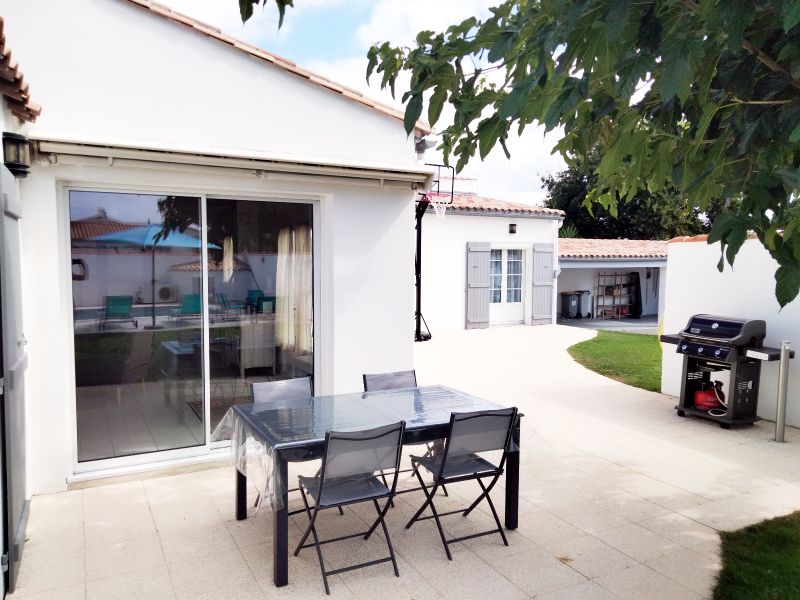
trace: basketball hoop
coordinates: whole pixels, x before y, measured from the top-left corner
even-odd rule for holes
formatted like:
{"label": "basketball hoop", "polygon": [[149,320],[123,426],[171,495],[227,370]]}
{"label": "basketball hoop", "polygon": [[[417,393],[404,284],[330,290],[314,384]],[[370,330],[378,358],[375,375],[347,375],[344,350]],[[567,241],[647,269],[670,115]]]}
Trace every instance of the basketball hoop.
{"label": "basketball hoop", "polygon": [[452,203],[452,195],[448,193],[430,192],[424,196],[428,200],[434,211],[436,218],[443,219],[446,215],[447,206]]}

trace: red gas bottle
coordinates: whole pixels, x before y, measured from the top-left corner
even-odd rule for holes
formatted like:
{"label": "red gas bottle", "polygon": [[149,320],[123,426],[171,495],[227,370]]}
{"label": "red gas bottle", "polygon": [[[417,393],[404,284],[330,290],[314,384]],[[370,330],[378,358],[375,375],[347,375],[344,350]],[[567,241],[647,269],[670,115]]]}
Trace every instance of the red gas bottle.
{"label": "red gas bottle", "polygon": [[710,410],[724,408],[725,395],[722,389],[723,385],[721,381],[715,381],[712,385],[711,382],[701,382],[701,389],[694,392],[694,403],[696,409],[703,410]]}

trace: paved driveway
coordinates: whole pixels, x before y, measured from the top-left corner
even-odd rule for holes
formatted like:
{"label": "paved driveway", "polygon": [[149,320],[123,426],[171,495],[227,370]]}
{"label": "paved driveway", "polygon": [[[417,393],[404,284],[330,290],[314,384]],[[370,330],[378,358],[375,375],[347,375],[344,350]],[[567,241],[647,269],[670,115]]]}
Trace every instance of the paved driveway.
{"label": "paved driveway", "polygon": [[[594,336],[594,332],[568,326],[497,328],[447,333],[415,347],[415,361],[421,383],[442,382],[502,404],[516,404],[524,413],[521,486],[526,516],[521,521],[519,535],[536,546],[529,558],[523,553],[495,566],[521,590],[550,598],[688,598],[709,596],[718,567],[718,530],[731,530],[800,508],[800,430],[788,429],[786,445],[772,442],[773,424],[765,422],[740,430],[723,430],[711,423],[676,416],[674,398],[630,387],[591,372],[571,360],[565,348]],[[554,558],[576,575],[571,588],[568,577],[546,567]],[[542,570],[554,575],[551,582]]]}
{"label": "paved driveway", "polygon": [[[422,501],[420,493],[399,496],[387,519],[398,556],[400,579],[384,565],[331,577],[332,598],[450,599],[626,599],[700,598],[708,595],[718,568],[718,529],[732,529],[800,507],[800,434],[789,430],[787,444],[773,445],[769,423],[738,431],[724,431],[708,423],[675,417],[673,399],[628,387],[583,369],[569,358],[566,347],[595,334],[579,328],[551,326],[498,328],[441,335],[415,347],[420,383],[444,383],[523,410],[520,527],[509,535],[508,549],[494,535],[453,544],[454,561],[447,561],[432,522],[424,521],[407,530],[402,527]],[[232,467],[222,463],[94,483],[95,487],[33,498],[18,590],[12,597],[30,600],[196,600],[224,598],[251,599],[324,597],[316,556],[309,549],[290,561],[290,585],[278,590],[271,585],[271,518],[266,509],[239,523],[234,516]],[[329,569],[384,555],[385,547],[378,534],[367,541],[352,539],[326,548]],[[319,524],[323,538],[355,532],[374,518],[370,505],[328,516]],[[457,537],[494,526],[484,506],[465,519],[455,514],[444,521],[450,535]],[[478,493],[473,481],[447,487],[451,496],[440,501],[443,511],[466,506]],[[290,524],[290,547],[297,543],[306,519],[298,514]],[[301,466],[311,475],[317,466],[310,463]]]}

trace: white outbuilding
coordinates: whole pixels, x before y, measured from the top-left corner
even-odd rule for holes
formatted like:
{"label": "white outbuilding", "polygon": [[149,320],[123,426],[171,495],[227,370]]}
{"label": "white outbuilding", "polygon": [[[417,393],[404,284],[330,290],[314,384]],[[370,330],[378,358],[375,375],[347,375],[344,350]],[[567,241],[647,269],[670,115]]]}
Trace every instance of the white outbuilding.
{"label": "white outbuilding", "polygon": [[563,220],[563,211],[533,205],[501,201],[472,193],[456,193],[443,218],[436,218],[431,208],[423,220],[422,265],[422,313],[431,333],[446,330],[520,324],[531,325],[555,323],[558,230]]}

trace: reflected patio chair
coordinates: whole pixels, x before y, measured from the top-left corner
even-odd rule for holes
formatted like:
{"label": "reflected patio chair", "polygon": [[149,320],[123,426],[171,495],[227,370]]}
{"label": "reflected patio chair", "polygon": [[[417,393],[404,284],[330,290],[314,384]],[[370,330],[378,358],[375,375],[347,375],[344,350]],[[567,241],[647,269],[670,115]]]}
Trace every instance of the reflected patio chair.
{"label": "reflected patio chair", "polygon": [[133,296],[117,295],[105,296],[105,303],[103,315],[99,320],[98,324],[99,330],[104,330],[109,322],[131,322],[138,329],[138,320],[132,315]]}
{"label": "reflected patio chair", "polygon": [[[400,576],[388,529],[384,520],[395,492],[401,455],[405,421],[361,431],[349,432],[327,432],[321,471],[314,477],[299,476],[300,488],[309,523],[294,552],[296,557],[303,548],[315,547],[320,565],[326,594],[330,594],[327,576],[392,561],[395,576]],[[390,556],[374,559],[361,563],[326,571],[321,545],[357,537],[369,538],[379,524],[382,528]],[[320,541],[316,527],[316,523],[319,513],[323,510],[372,501],[378,517],[366,531]],[[386,485],[376,476],[381,473],[393,471],[391,488]],[[313,537],[313,543],[306,544],[309,534]],[[308,496],[314,500],[314,506],[309,505]],[[384,498],[386,502],[382,509],[379,501]]]}
{"label": "reflected patio chair", "polygon": [[[390,372],[370,374],[362,374],[363,383],[365,392],[381,391],[412,388],[417,387],[417,382],[415,370],[405,370],[407,371]],[[430,456],[434,449],[435,442],[431,443],[427,443],[427,450],[425,456]],[[414,472],[414,469],[402,469],[400,473]],[[409,490],[403,490],[402,494],[405,493],[419,490],[421,488],[416,488]],[[446,488],[442,486],[443,494],[448,495]],[[412,445],[413,443],[406,442],[406,445]]]}
{"label": "reflected patio chair", "polygon": [[175,319],[180,320],[194,318],[200,318],[202,315],[202,303],[200,294],[185,294],[181,299],[181,304],[179,309],[173,310],[170,316],[170,320]]}
{"label": "reflected patio chair", "polygon": [[[499,533],[506,547],[508,542],[489,494],[503,472],[517,415],[517,408],[451,414],[447,439],[442,453],[422,457],[412,456],[412,466],[427,499],[406,525],[407,530],[418,520],[434,519],[448,559],[452,560],[449,544],[481,536]],[[487,501],[497,528],[482,532],[449,539],[445,536],[440,517],[458,513],[468,516],[483,500]],[[439,513],[434,504],[434,495],[444,483],[454,483],[476,479],[482,492],[468,508]],[[434,475],[430,492],[419,472],[422,467]],[[480,455],[501,452],[500,460],[496,464]],[[421,516],[427,507],[431,508],[432,516]],[[482,481],[490,478],[488,486]]]}
{"label": "reflected patio chair", "polygon": [[247,304],[243,302],[229,300],[226,294],[222,293],[217,293],[217,300],[222,319],[227,320],[232,313],[237,317],[245,312],[247,308]]}
{"label": "reflected patio chair", "polygon": [[261,305],[261,301],[265,296],[263,291],[259,289],[250,289],[247,293],[246,305],[251,312],[259,312]]}

